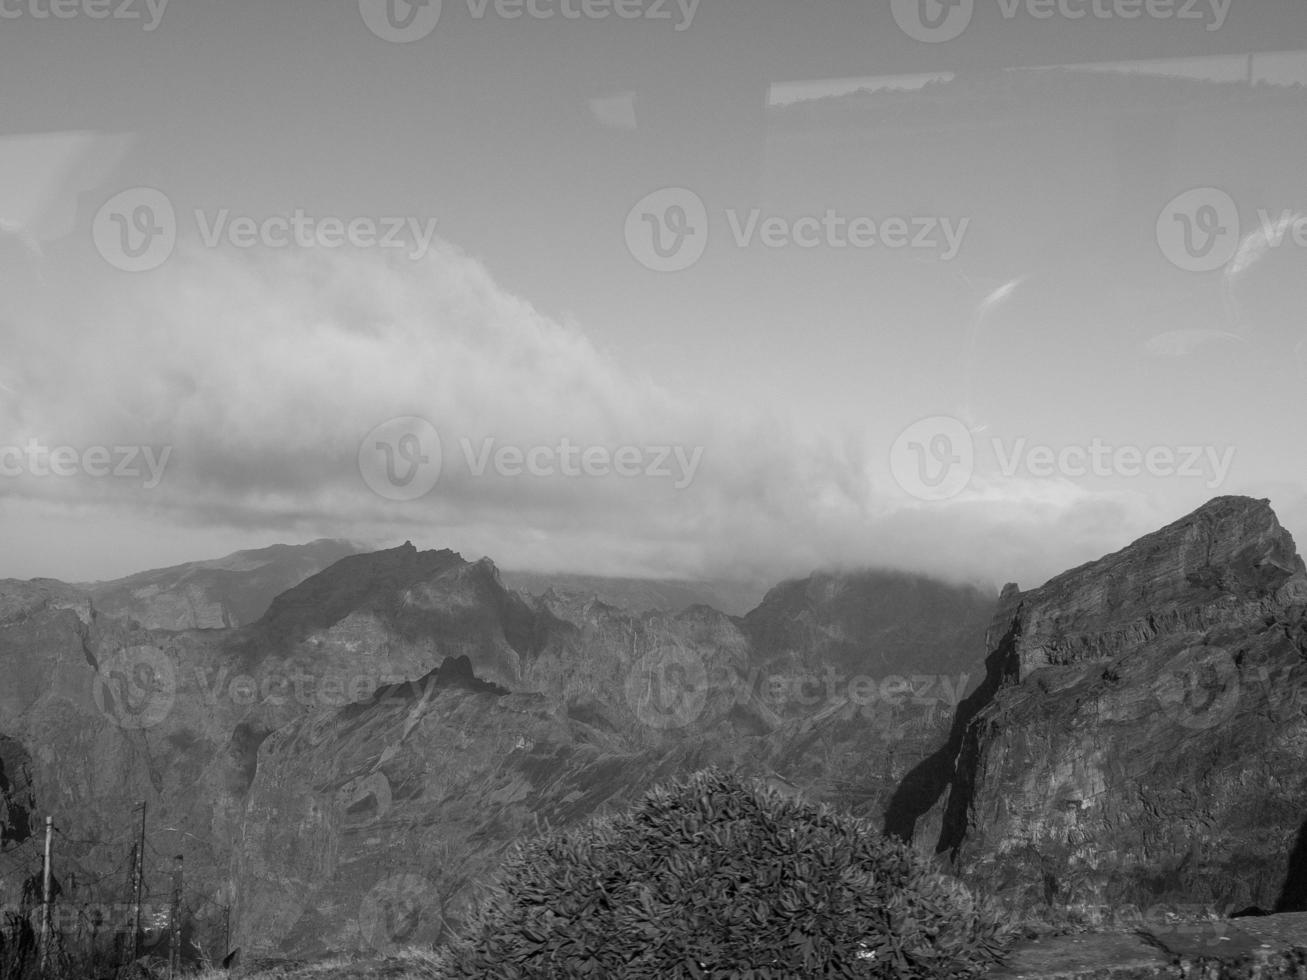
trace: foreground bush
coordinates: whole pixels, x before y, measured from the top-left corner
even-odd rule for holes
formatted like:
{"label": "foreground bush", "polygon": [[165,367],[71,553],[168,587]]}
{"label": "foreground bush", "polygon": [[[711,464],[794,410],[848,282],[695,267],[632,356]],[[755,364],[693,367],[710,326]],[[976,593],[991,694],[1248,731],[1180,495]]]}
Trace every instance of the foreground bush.
{"label": "foreground bush", "polygon": [[715,769],[649,792],[629,811],[520,845],[503,868],[500,881],[483,902],[464,938],[443,952],[445,967],[452,977],[538,978],[551,977],[745,977],[958,978],[978,976],[996,961],[1008,935],[957,881],[937,873],[907,845],[879,834],[868,822],[797,800]]}

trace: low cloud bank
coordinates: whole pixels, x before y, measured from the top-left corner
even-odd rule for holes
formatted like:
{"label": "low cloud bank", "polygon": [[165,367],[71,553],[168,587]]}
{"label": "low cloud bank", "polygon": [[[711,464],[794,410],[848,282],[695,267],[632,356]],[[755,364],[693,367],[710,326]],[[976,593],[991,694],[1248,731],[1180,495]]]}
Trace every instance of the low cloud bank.
{"label": "low cloud bank", "polygon": [[[122,561],[147,561],[140,528],[192,529],[200,541],[230,538],[234,545],[325,536],[415,543],[490,555],[505,566],[613,574],[775,580],[821,567],[890,566],[996,585],[1013,578],[1029,586],[1066,567],[1108,551],[1201,503],[1201,497],[1162,505],[1141,494],[1094,494],[1066,481],[977,481],[968,492],[947,503],[915,502],[893,484],[886,461],[889,448],[865,444],[854,422],[842,437],[802,431],[775,414],[681,397],[597,349],[578,326],[554,321],[499,287],[481,264],[442,243],[420,263],[374,252],[184,250],[155,273],[119,276],[57,313],[29,302],[4,322],[6,354],[0,366],[1,517],[6,521],[39,519],[63,562],[77,566],[79,525],[99,523],[89,570],[62,573],[79,579],[114,573],[111,526],[137,542],[121,549]],[[27,576],[37,545],[33,535],[21,535],[0,574]]]}

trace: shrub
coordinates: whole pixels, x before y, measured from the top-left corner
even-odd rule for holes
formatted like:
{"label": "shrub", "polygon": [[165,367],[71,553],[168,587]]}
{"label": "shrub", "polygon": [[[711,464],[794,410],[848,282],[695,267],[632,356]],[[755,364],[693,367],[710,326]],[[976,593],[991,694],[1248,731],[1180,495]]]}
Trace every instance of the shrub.
{"label": "shrub", "polygon": [[995,916],[981,908],[961,883],[937,872],[905,843],[881,835],[867,821],[837,814],[827,807],[785,797],[769,788],[714,769],[648,792],[628,811],[518,845],[461,937],[442,953],[449,976],[465,978],[622,977],[630,978],[807,977],[961,978],[977,976],[997,961],[1008,937]]}

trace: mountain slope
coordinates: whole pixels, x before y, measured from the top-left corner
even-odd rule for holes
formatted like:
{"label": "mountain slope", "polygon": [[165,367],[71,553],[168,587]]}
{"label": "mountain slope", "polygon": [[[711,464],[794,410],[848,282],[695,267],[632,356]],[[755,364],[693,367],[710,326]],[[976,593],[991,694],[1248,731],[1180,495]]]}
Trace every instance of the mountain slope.
{"label": "mountain slope", "polygon": [[1113,906],[1173,903],[1227,910],[1284,907],[1306,870],[1291,857],[1307,819],[1307,571],[1267,501],[1220,497],[1187,517],[1101,560],[1063,574],[1029,593],[1008,587],[992,635],[985,703],[963,705],[955,729],[956,765],[946,795],[916,829],[925,834],[938,827],[938,844],[964,873],[984,881],[1014,907],[1028,914],[1069,914],[1093,921]]}
{"label": "mountain slope", "polygon": [[921,576],[887,571],[861,571],[846,573],[816,573],[806,579],[783,583],[769,591],[761,604],[744,617],[743,624],[761,661],[776,669],[801,670],[821,677],[829,667],[846,682],[853,676],[951,676],[960,679],[964,690],[974,686],[984,654],[984,633],[995,608],[996,597],[978,588],[955,586]]}
{"label": "mountain slope", "polygon": [[582,598],[596,598],[610,605],[638,613],[653,611],[676,613],[694,605],[707,605],[730,615],[741,615],[758,604],[762,592],[743,583],[619,578],[563,573],[546,573],[505,569],[500,573],[506,587],[536,596],[552,592],[560,596]]}
{"label": "mountain slope", "polygon": [[240,626],[258,619],[267,609],[274,597],[345,557],[358,552],[358,547],[346,541],[322,539],[302,546],[276,545],[268,548],[235,552],[227,557],[141,572],[116,580],[81,586],[90,594],[97,610],[109,616],[136,621],[144,627],[175,630]]}
{"label": "mountain slope", "polygon": [[[636,613],[593,598],[550,592],[535,600],[505,591],[491,563],[462,564],[447,553],[418,553],[407,548],[344,561],[278,600],[250,636],[272,635],[334,663],[384,648],[394,660],[405,644],[425,643],[429,659],[456,657],[467,683],[448,689],[434,676],[388,689],[377,701],[294,718],[261,745],[232,873],[240,897],[233,915],[239,945],[260,954],[350,949],[376,941],[369,904],[379,894],[400,903],[406,890],[419,892],[411,940],[434,941],[461,919],[478,881],[486,881],[510,841],[543,825],[564,826],[623,803],[659,779],[712,764],[734,766],[860,813],[880,816],[898,780],[941,741],[958,690],[915,704],[910,690],[860,703],[842,685],[815,699],[775,698],[768,656],[756,649],[743,622],[706,607]],[[904,623],[920,609],[891,601],[856,623],[872,637],[907,632],[923,642],[932,628],[959,630],[931,619]],[[450,644],[469,623],[497,624],[502,645]],[[983,601],[967,592],[959,601],[968,608]],[[493,686],[471,693],[470,682]]]}

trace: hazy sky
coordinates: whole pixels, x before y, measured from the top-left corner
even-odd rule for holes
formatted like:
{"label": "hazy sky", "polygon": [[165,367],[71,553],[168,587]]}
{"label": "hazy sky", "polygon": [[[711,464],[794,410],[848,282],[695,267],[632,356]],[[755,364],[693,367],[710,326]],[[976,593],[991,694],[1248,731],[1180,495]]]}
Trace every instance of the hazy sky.
{"label": "hazy sky", "polygon": [[94,579],[275,542],[334,536],[489,554],[502,565],[622,573],[777,578],[825,565],[881,564],[1031,586],[1228,492],[1270,497],[1289,529],[1307,540],[1307,347],[1307,6],[1299,0],[819,0],[404,1],[0,0],[0,576]]}

